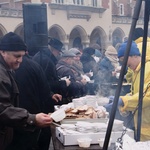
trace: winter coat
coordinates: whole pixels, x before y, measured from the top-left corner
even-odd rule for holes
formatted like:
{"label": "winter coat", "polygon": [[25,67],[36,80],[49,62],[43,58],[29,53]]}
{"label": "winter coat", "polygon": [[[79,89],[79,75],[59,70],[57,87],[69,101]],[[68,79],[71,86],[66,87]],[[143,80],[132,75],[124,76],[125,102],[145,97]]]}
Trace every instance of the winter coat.
{"label": "winter coat", "polygon": [[75,71],[71,66],[62,60],[60,60],[56,66],[58,75],[61,77],[59,78],[66,77],[70,77],[70,79],[71,83],[67,89],[66,94],[66,98],[70,101],[73,99],[71,98],[78,97],[85,95],[85,87],[81,82],[76,80],[76,77],[74,73]]}
{"label": "winter coat", "polygon": [[18,88],[14,79],[11,72],[8,67],[1,55],[0,56],[0,149],[3,150],[10,144],[12,139],[13,133],[13,128],[21,128],[26,130],[30,129],[32,130],[36,127],[34,126],[35,120],[35,115],[31,115],[28,111],[22,108],[19,108],[17,107],[19,102],[18,99],[18,95],[19,93]]}
{"label": "winter coat", "polygon": [[[150,140],[150,116],[149,118],[150,110],[150,66],[150,57],[147,57],[147,59],[145,65],[145,69],[144,86],[144,91],[146,91],[145,96],[143,98],[142,118],[141,127],[141,141],[143,141]],[[122,112],[127,111],[134,111],[136,108],[138,104],[139,97],[139,93],[140,77],[141,64],[139,64],[135,71],[134,71],[132,83],[132,89],[133,91],[131,93],[121,97],[124,103],[124,106],[120,108]],[[137,128],[137,117],[138,113],[136,110],[136,113],[134,117],[134,122],[136,130]]]}
{"label": "winter coat", "polygon": [[23,60],[20,66],[15,72],[15,79],[16,79],[19,90],[19,97],[20,99],[19,106],[24,108],[28,110],[29,112],[34,114],[42,112],[46,113],[53,112],[54,110],[54,104],[50,94],[51,94],[49,86],[47,82],[47,79],[40,65],[36,62],[31,59],[27,56],[25,56],[24,55]]}
{"label": "winter coat", "polygon": [[67,87],[66,84],[66,82],[64,81],[60,81],[57,74],[56,67],[57,59],[55,57],[48,48],[46,49],[44,49],[40,51],[36,54],[35,55],[34,57],[33,55],[33,60],[40,64],[45,73],[46,76],[49,84],[53,93],[56,93],[63,94],[63,91],[61,91]]}
{"label": "winter coat", "polygon": [[[50,91],[48,83],[44,73],[40,65],[34,61],[27,55],[23,57],[23,60],[19,67],[15,72],[14,76],[18,86],[19,90],[19,107],[21,107],[27,109],[30,113],[35,114],[42,112],[46,113],[53,112],[54,110],[54,104],[50,94]],[[14,132],[13,142],[11,144],[11,150],[15,150],[18,149],[22,150],[35,149],[38,147],[38,139],[40,136],[40,134],[44,130],[40,128],[38,128],[32,132],[20,130],[15,129]],[[47,137],[51,135],[52,134],[48,133],[49,135]]]}

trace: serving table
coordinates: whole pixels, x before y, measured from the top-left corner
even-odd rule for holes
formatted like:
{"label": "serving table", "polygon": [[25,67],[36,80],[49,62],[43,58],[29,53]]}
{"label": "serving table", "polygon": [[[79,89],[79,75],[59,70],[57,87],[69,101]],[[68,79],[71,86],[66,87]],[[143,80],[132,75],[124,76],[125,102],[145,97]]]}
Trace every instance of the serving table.
{"label": "serving table", "polygon": [[[51,126],[51,131],[52,139],[54,150],[83,150],[83,149],[82,147],[81,149],[80,147],[76,145],[70,146],[65,146],[57,139],[56,134],[56,125],[52,124],[51,124],[50,128]],[[84,148],[85,149],[94,150],[102,150],[98,144],[93,144],[88,148]],[[111,150],[114,145],[112,144],[109,150]]]}

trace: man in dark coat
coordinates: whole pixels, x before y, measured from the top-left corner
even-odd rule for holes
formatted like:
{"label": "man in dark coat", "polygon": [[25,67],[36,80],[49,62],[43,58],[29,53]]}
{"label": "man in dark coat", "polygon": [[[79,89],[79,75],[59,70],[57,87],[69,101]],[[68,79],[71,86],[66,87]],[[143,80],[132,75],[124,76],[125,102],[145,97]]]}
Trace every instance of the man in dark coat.
{"label": "man in dark coat", "polygon": [[[35,114],[40,112],[49,113],[54,111],[54,103],[52,99],[52,96],[58,96],[61,100],[61,96],[57,94],[52,94],[50,91],[49,84],[48,86],[47,80],[43,71],[40,65],[31,59],[30,59],[28,55],[25,55],[21,64],[19,68],[15,72],[15,78],[17,82],[20,94],[19,95],[20,101],[19,106],[26,109],[31,113]],[[45,128],[41,130],[37,129],[31,134],[28,132],[21,132],[17,130],[15,130],[14,135],[13,146],[14,144],[15,149],[19,149],[24,150],[31,148],[38,149],[36,148],[43,150],[48,149],[50,140],[50,128],[48,127],[47,129]],[[45,135],[44,140],[44,142],[42,139],[42,145],[37,143],[39,139],[45,130],[47,134]]]}
{"label": "man in dark coat", "polygon": [[92,47],[88,47],[84,49],[83,48],[83,52],[80,58],[80,60],[83,66],[83,69],[84,73],[89,73],[91,70],[93,73],[93,79],[95,77],[98,71],[98,66],[96,62],[92,56],[93,55],[95,54],[95,49],[91,48]]}
{"label": "man in dark coat", "polygon": [[89,75],[90,72],[93,72],[93,76],[90,77],[91,80],[94,80],[94,82],[94,83],[87,84],[88,90],[90,94],[95,95],[96,91],[97,93],[98,86],[97,82],[95,80],[97,77],[98,71],[98,66],[94,58],[93,57],[94,53],[95,55],[95,49],[90,47],[86,47],[88,48],[83,49],[83,52],[80,58],[80,60],[83,66],[83,69],[84,73]]}
{"label": "man in dark coat", "polygon": [[[34,60],[40,64],[44,71],[47,78],[49,84],[51,88],[52,92],[61,94],[63,97],[63,95],[65,92],[68,85],[69,87],[70,81],[69,79],[61,80],[60,80],[57,74],[56,67],[57,61],[58,61],[57,59],[59,56],[60,55],[63,44],[58,40],[54,38],[52,38],[49,43],[50,48],[46,48],[40,51],[34,56],[33,55],[33,60]],[[60,103],[56,103],[58,104],[62,104],[63,102],[63,100],[58,102]]]}
{"label": "man in dark coat", "polygon": [[27,50],[26,46],[23,41],[19,36],[12,32],[7,33],[4,37],[3,36],[0,42],[0,150],[5,150],[9,145],[9,148],[7,148],[12,150],[10,144],[12,141],[13,133],[13,129],[15,128],[23,130],[27,130],[34,131],[36,126],[43,127],[49,126],[52,121],[52,120],[49,115],[41,113],[35,114],[30,114],[26,109],[20,108],[18,106],[19,101],[18,97],[19,91],[16,83],[12,75],[13,70],[19,68],[21,61],[22,63],[22,58],[25,54],[26,49]]}

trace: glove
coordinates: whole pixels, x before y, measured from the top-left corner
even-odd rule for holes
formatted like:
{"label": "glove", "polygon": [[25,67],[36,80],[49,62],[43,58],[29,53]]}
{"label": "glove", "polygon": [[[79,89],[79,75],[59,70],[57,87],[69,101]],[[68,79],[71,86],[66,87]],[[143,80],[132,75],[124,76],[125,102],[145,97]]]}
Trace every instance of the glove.
{"label": "glove", "polygon": [[83,77],[81,81],[83,85],[86,85],[87,84],[87,80],[84,78]]}
{"label": "glove", "polygon": [[121,97],[120,99],[119,97],[118,103],[118,107],[123,106],[124,106],[124,104]]}
{"label": "glove", "polygon": [[114,96],[110,96],[108,97],[109,99],[109,103],[112,103],[114,100]]}
{"label": "glove", "polygon": [[106,110],[106,111],[110,113],[112,108],[113,103],[109,103],[103,106]]}
{"label": "glove", "polygon": [[[118,107],[123,106],[124,106],[124,104],[121,98],[119,98],[118,103]],[[114,101],[114,96],[110,96],[108,97],[109,99],[109,103],[113,103]]]}

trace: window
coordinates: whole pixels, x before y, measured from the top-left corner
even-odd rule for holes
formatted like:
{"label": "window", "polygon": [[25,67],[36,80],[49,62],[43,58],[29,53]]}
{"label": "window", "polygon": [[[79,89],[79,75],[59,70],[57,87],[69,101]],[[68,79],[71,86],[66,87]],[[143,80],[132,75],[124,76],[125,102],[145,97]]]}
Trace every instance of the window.
{"label": "window", "polygon": [[92,0],[92,6],[97,7],[97,0]]}
{"label": "window", "polygon": [[73,0],[73,3],[77,5],[83,5],[84,4],[84,0]]}
{"label": "window", "polygon": [[57,2],[55,3],[63,4],[64,2],[64,0],[54,0]]}
{"label": "window", "polygon": [[122,4],[121,3],[119,9],[119,13],[122,17],[124,14],[124,5]]}

